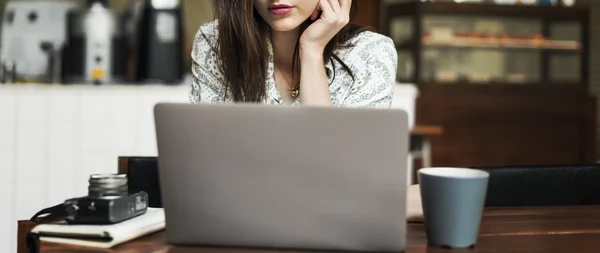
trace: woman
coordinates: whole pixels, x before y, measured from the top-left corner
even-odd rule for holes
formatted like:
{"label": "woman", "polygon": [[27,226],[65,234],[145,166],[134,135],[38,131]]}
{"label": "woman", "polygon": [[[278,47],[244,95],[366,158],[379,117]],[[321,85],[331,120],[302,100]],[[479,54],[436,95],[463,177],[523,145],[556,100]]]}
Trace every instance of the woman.
{"label": "woman", "polygon": [[367,30],[352,23],[351,17],[355,14],[357,0],[215,0],[217,19],[201,26],[195,38],[192,53],[193,64],[192,71],[194,79],[190,95],[191,103],[219,103],[228,102],[282,104],[299,104],[311,106],[364,107],[389,108],[396,74],[397,56],[394,44],[390,38]]}

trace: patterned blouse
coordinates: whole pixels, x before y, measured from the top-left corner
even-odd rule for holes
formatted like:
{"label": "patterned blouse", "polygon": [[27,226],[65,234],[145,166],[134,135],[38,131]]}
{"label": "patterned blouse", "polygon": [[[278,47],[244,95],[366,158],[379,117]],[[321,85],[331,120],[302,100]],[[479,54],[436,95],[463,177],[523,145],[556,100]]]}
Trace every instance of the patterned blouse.
{"label": "patterned blouse", "polygon": [[[332,104],[338,107],[355,107],[390,108],[392,100],[393,88],[395,81],[397,65],[397,52],[393,40],[383,35],[365,30],[350,40],[354,47],[339,49],[335,52],[344,63],[354,72],[354,80],[337,61],[333,64],[329,60],[325,65],[328,78]],[[231,96],[225,96],[225,82],[224,75],[221,69],[218,54],[214,51],[212,45],[217,49],[218,31],[218,21],[212,21],[201,26],[195,38],[191,55],[193,62],[192,66],[193,82],[191,86],[189,97],[192,103],[229,103]],[[274,76],[274,62],[272,46],[268,41],[270,55],[268,63],[266,93],[264,104],[283,105],[284,101],[278,91]],[[298,97],[292,105],[301,104]],[[332,74],[335,70],[335,80]],[[200,31],[204,33],[205,37],[201,35]]]}

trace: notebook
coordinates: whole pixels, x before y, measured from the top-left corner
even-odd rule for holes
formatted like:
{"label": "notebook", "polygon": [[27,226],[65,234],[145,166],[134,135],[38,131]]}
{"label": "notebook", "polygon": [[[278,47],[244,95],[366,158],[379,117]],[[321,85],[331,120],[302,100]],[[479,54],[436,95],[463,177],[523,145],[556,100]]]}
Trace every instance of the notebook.
{"label": "notebook", "polygon": [[41,241],[56,243],[69,244],[88,247],[103,248],[111,248],[115,246],[131,240],[165,229],[165,222],[164,209],[160,208],[149,208],[145,214],[117,224],[107,225],[79,225],[57,224],[42,224],[35,227],[30,233],[39,235]]}

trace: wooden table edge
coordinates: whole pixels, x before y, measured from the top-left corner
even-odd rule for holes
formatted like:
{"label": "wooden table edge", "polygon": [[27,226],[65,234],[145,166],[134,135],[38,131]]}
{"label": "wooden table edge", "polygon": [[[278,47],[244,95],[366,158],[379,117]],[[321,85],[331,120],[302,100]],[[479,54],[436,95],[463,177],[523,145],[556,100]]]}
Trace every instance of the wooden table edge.
{"label": "wooden table edge", "polygon": [[416,135],[434,136],[443,134],[443,129],[441,126],[429,125],[417,125],[411,130],[411,134]]}

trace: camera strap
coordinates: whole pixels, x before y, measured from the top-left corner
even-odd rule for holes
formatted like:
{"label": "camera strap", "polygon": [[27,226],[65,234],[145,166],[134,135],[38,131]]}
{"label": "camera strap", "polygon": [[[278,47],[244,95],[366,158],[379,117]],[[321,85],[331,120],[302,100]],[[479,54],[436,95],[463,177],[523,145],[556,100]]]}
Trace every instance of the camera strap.
{"label": "camera strap", "polygon": [[[52,223],[66,219],[68,217],[73,215],[77,212],[78,208],[74,203],[69,203],[65,202],[54,206],[43,209],[35,214],[30,220],[38,224]],[[28,249],[30,253],[35,253],[39,252],[39,235],[31,233],[27,233],[26,244]]]}
{"label": "camera strap", "polygon": [[35,222],[39,224],[56,222],[57,221],[62,220],[72,215],[76,212],[78,208],[75,204],[71,203],[63,203],[46,208],[36,213],[30,220]]}

